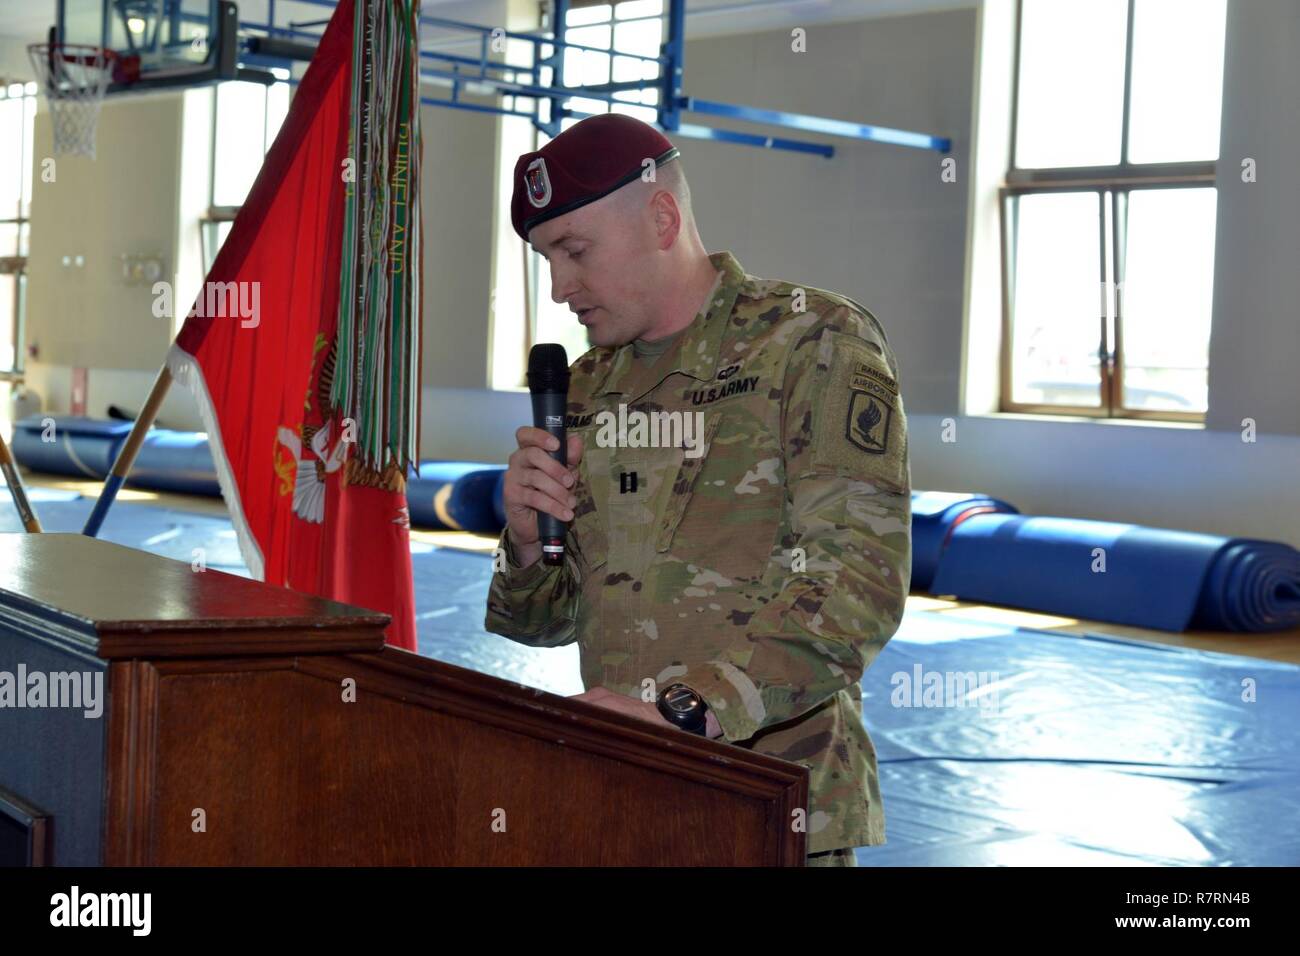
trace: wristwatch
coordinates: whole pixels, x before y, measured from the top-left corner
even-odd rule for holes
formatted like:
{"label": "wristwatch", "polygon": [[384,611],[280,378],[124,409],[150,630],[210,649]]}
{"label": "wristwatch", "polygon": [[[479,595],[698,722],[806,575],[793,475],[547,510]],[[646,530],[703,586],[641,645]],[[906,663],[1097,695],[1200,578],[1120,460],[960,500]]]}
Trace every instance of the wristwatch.
{"label": "wristwatch", "polygon": [[693,690],[684,684],[676,683],[664,689],[658,696],[656,702],[659,712],[671,723],[683,730],[702,736],[706,735],[706,721],[707,703]]}

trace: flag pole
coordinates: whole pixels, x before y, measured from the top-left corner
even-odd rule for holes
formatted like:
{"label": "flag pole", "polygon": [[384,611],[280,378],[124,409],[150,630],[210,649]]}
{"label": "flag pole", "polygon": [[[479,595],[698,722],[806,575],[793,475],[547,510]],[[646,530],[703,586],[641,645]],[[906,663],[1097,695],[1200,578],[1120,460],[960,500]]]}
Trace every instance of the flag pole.
{"label": "flag pole", "polygon": [[40,533],[42,529],[38,519],[28,499],[14,459],[7,443],[0,433],[0,471],[2,471],[22,523],[27,533]]}
{"label": "flag pole", "polygon": [[127,439],[118,454],[94,508],[83,529],[83,534],[93,537],[97,535],[109,509],[128,476],[146,435],[155,419],[172,381],[172,374],[165,363],[160,370],[149,395]]}

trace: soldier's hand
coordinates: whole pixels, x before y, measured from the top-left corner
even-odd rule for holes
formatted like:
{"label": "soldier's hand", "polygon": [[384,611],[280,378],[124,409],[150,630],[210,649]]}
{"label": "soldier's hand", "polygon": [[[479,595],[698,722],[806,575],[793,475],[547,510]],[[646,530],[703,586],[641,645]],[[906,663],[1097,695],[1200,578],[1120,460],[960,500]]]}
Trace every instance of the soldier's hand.
{"label": "soldier's hand", "polygon": [[525,425],[516,431],[518,447],[510,456],[504,482],[503,495],[509,537],[521,567],[531,566],[541,555],[537,517],[540,510],[566,522],[572,521],[577,501],[573,492],[583,451],[583,440],[577,435],[568,435],[567,457],[568,468],[551,458],[549,453],[558,447],[558,440],[543,429]]}

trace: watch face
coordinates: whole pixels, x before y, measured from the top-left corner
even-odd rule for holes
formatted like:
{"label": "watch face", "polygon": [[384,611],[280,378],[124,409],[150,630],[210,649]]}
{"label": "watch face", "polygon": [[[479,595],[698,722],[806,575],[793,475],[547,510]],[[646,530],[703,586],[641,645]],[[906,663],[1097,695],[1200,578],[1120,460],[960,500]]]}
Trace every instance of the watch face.
{"label": "watch face", "polygon": [[705,731],[707,706],[701,697],[685,684],[674,684],[662,691],[657,700],[658,709],[665,719],[679,728],[689,732],[703,735]]}
{"label": "watch face", "polygon": [[701,699],[692,691],[684,686],[675,686],[667,689],[664,695],[664,705],[675,713],[686,715],[699,708]]}

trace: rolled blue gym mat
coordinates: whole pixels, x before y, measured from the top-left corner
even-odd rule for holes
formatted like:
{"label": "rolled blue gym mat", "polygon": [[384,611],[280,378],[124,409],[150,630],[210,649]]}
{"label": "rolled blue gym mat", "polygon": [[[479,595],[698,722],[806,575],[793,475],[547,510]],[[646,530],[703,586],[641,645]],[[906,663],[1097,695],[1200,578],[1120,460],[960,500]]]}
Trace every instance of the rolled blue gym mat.
{"label": "rolled blue gym mat", "polygon": [[[30,470],[76,477],[102,479],[109,473],[119,451],[131,429],[131,422],[100,420],[78,416],[39,414],[30,416],[15,423],[11,447],[15,460]],[[53,419],[52,441],[45,441],[47,419]]]}
{"label": "rolled blue gym mat", "polygon": [[1203,584],[1192,626],[1198,629],[1255,632],[1270,631],[1300,626],[1300,551],[1283,543],[1245,539],[1231,539],[1216,555]]}
{"label": "rolled blue gym mat", "polygon": [[179,431],[153,428],[147,433],[130,473],[127,484],[133,487],[197,495],[220,496],[220,489],[206,433]]}
{"label": "rolled blue gym mat", "polygon": [[912,517],[912,567],[911,586],[913,590],[929,590],[941,555],[953,528],[958,524],[973,515],[983,513],[1018,513],[1018,509],[1006,502],[981,493],[964,493],[926,491],[913,493],[911,497]]}
{"label": "rolled blue gym mat", "polygon": [[1003,514],[977,514],[959,523],[940,559],[931,589],[932,593],[1074,617],[1179,632],[1191,626],[1262,633],[1300,626],[1300,551],[1281,543],[1088,520]]}
{"label": "rolled blue gym mat", "polygon": [[407,498],[412,526],[438,529],[470,531],[484,533],[498,533],[503,526],[497,502],[505,468],[481,463],[438,461],[421,462],[416,477],[407,482]]}

